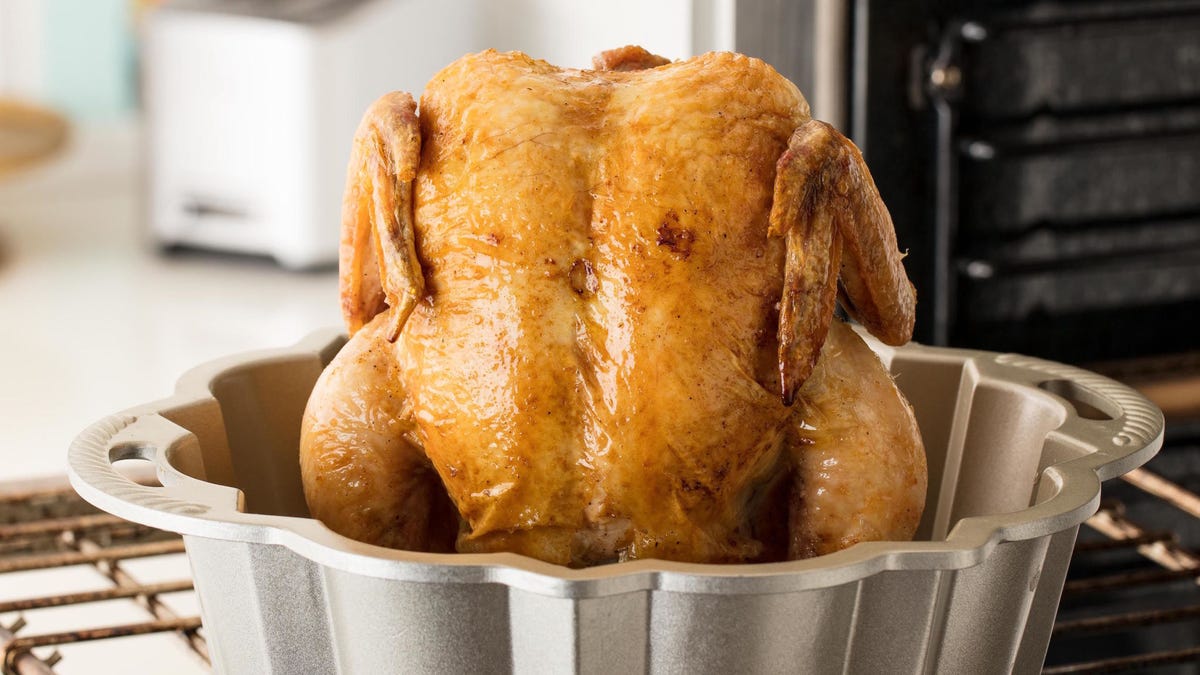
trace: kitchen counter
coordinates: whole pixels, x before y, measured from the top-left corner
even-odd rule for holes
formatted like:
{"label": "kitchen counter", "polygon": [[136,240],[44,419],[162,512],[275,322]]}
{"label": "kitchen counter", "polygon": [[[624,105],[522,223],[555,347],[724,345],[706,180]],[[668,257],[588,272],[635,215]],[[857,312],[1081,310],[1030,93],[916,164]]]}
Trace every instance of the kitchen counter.
{"label": "kitchen counter", "polygon": [[21,176],[9,176],[0,182],[0,346],[4,365],[0,380],[0,482],[64,473],[66,449],[73,437],[89,423],[105,415],[170,394],[179,374],[207,360],[238,351],[289,345],[316,328],[340,324],[335,270],[301,273],[285,271],[267,260],[191,252],[163,254],[148,240],[141,216],[143,202],[138,125],[134,120],[78,131],[65,154]]}

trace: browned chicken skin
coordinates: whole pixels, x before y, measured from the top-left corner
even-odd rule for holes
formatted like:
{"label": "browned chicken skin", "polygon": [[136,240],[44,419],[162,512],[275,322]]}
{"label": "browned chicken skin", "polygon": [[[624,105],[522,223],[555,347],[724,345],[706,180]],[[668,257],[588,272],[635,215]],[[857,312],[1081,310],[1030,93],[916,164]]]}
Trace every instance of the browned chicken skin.
{"label": "browned chicken skin", "polygon": [[896,345],[910,338],[915,298],[902,268],[891,223],[857,149],[830,127],[812,119],[797,88],[763,62],[736,54],[712,53],[675,64],[631,46],[596,57],[596,71],[560,69],[517,53],[484,52],[462,58],[433,77],[417,110],[409,95],[388,94],[369,109],[354,142],[343,223],[342,302],[352,339],[318,381],[304,418],[300,464],[312,514],[346,537],[413,550],[513,551],[560,564],[580,565],[645,557],[704,562],[744,562],[820,555],[866,540],[911,538],[924,503],[925,457],[912,413],[878,360],[854,332],[832,318],[839,277],[847,308],[878,338]]}

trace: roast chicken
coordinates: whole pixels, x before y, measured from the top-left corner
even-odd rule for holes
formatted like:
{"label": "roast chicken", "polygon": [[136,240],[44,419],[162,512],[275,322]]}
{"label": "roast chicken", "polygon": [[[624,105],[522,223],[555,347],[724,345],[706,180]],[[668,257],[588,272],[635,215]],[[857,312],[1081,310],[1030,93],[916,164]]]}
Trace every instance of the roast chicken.
{"label": "roast chicken", "polygon": [[434,76],[418,106],[408,94],[388,93],[368,110],[354,140],[344,207],[340,275],[342,309],[351,338],[318,380],[303,419],[300,463],[311,514],[344,536],[379,545],[421,551],[512,552],[571,567],[645,558],[714,563],[772,561],[819,556],[863,541],[912,538],[923,508],[926,482],[925,456],[912,410],[858,332],[835,317],[836,301],[882,343],[902,344],[912,336],[915,294],[905,274],[890,218],[857,148],[830,126],[815,120],[797,88],[762,61],[732,53],[711,53],[676,63],[631,46],[597,56],[592,70],[562,69],[519,53],[488,51],[463,57]]}

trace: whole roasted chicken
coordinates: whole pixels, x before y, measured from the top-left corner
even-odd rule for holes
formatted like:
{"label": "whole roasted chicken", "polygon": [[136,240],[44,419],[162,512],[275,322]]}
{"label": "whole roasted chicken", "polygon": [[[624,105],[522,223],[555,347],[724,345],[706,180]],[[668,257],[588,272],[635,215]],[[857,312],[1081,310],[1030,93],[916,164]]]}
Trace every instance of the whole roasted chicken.
{"label": "whole roasted chicken", "polygon": [[485,52],[463,57],[432,78],[418,108],[406,93],[387,94],[368,110],[355,138],[345,200],[341,256],[341,306],[352,337],[318,381],[304,416],[300,459],[307,501],[314,516],[347,537],[400,549],[471,552],[510,551],[573,567],[642,557],[703,562],[746,562],[805,558],[870,540],[911,538],[923,509],[926,463],[913,413],[872,351],[852,329],[834,317],[836,300],[885,344],[904,344],[913,328],[915,296],[901,264],[891,220],[857,149],[827,124],[813,120],[797,88],[759,59],[716,52],[673,63],[632,46],[597,56],[594,70],[561,69],[518,53]]}

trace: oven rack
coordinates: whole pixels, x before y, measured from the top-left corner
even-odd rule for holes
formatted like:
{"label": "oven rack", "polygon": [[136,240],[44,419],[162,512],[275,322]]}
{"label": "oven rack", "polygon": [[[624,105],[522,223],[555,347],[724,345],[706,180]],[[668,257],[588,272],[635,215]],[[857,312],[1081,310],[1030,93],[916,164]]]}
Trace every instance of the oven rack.
{"label": "oven rack", "polygon": [[[45,595],[0,602],[0,669],[6,675],[43,675],[55,672],[54,667],[63,657],[58,648],[77,643],[165,632],[175,632],[205,667],[210,664],[200,616],[178,616],[160,599],[161,595],[189,591],[194,587],[190,578],[142,584],[121,566],[124,561],[184,553],[183,540],[178,535],[135,524],[97,510],[77,496],[64,480],[54,484],[34,485],[0,494],[0,574],[51,569],[76,565],[90,565],[106,578],[110,587],[88,591]],[[69,631],[26,635],[26,615],[43,609],[128,598],[139,605],[147,616],[145,621],[115,625],[85,625]]]}
{"label": "oven rack", "polygon": [[[124,560],[183,553],[182,538],[96,511],[64,484],[11,490],[0,496],[0,574],[77,565],[91,565],[112,583],[107,589],[50,595],[0,602],[0,652],[2,673],[23,675],[55,673],[54,667],[63,657],[58,647],[91,640],[105,640],[161,632],[175,633],[205,666],[209,661],[200,616],[178,616],[159,599],[160,595],[193,589],[190,578],[144,585],[121,568]],[[1128,518],[1124,502],[1107,499],[1085,524],[1101,538],[1082,539],[1076,544],[1073,562],[1121,550],[1133,550],[1152,565],[1149,569],[1080,578],[1073,570],[1064,586],[1063,601],[1082,595],[1189,579],[1189,601],[1180,607],[1113,610],[1081,619],[1060,619],[1055,623],[1052,644],[1090,634],[1111,633],[1200,618],[1200,557],[1180,545],[1177,532],[1151,529]],[[45,634],[24,634],[25,615],[42,609],[125,598],[141,605],[148,618],[143,622],[100,626],[86,625],[70,631]],[[1195,643],[1172,649],[1050,665],[1043,670],[1044,675],[1126,672],[1200,660],[1200,634]],[[1136,469],[1122,478],[1127,483],[1193,517],[1200,518],[1200,497],[1145,469]]]}

